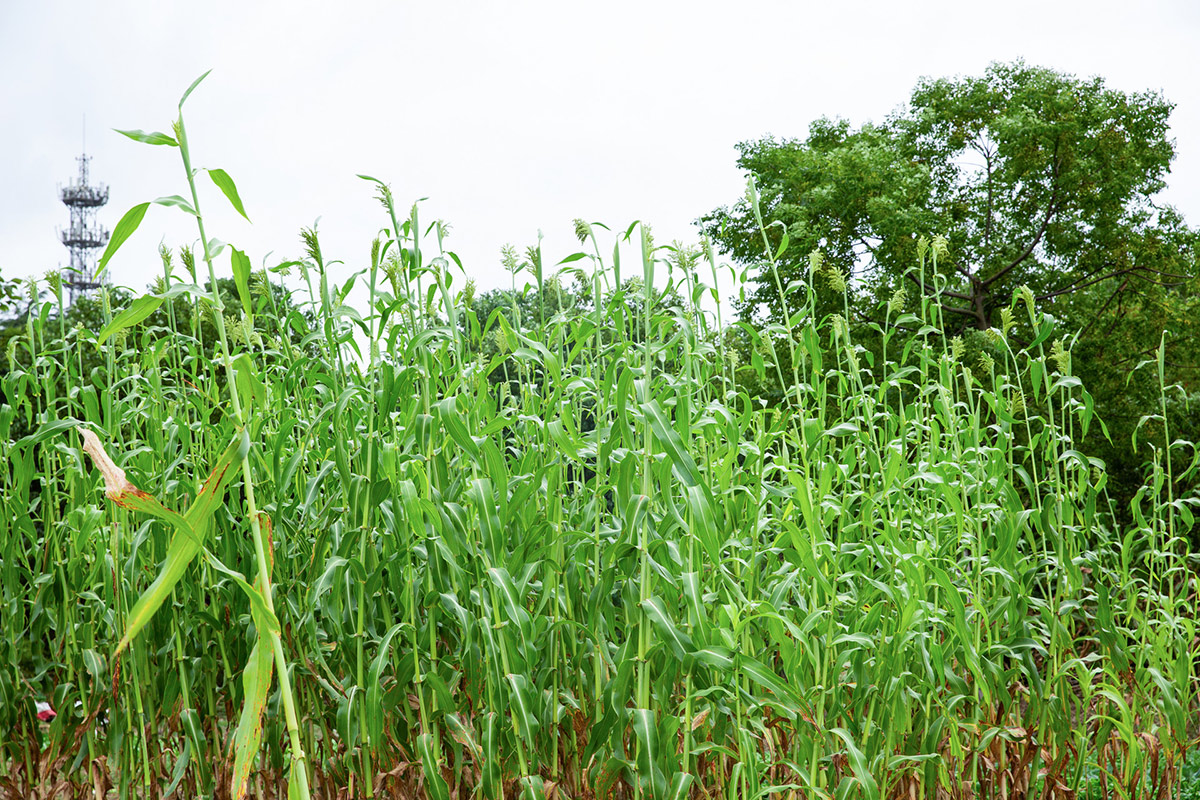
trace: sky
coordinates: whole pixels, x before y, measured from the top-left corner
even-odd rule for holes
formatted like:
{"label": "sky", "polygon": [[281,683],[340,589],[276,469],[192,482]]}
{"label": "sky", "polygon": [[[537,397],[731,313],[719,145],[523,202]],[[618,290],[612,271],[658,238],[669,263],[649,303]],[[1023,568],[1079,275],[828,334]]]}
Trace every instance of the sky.
{"label": "sky", "polygon": [[[812,119],[842,117],[856,125],[879,120],[905,102],[919,78],[980,75],[991,62],[1017,59],[1084,77],[1098,75],[1122,91],[1158,90],[1177,105],[1170,121],[1178,153],[1162,199],[1177,206],[1194,226],[1200,222],[1200,76],[1195,47],[1200,38],[1200,4],[1193,0],[1043,0],[980,4],[883,0],[815,2],[434,2],[91,2],[0,2],[0,277],[39,276],[69,260],[56,234],[69,218],[56,192],[75,175],[85,135],[93,179],[110,185],[110,200],[97,217],[110,231],[128,207],[157,197],[189,193],[177,149],[136,144],[112,129],[170,130],[179,96],[198,75],[213,70],[184,107],[194,166],[224,169],[234,178],[252,223],[238,217],[211,184],[202,184],[201,204],[209,235],[245,249],[256,266],[300,255],[300,229],[315,224],[335,275],[346,277],[368,265],[371,240],[388,220],[361,172],[389,183],[402,213],[419,198],[422,223],[442,218],[452,226],[447,243],[482,290],[509,284],[498,254],[505,243],[522,250],[542,233],[547,265],[579,249],[571,223],[576,216],[622,230],[635,219],[651,222],[657,242],[698,240],[695,218],[742,195],[746,177],[736,168],[736,143],[765,136],[804,137]],[[113,282],[141,290],[161,271],[156,248],[195,243],[195,221],[175,209],[155,206],[109,265]]]}

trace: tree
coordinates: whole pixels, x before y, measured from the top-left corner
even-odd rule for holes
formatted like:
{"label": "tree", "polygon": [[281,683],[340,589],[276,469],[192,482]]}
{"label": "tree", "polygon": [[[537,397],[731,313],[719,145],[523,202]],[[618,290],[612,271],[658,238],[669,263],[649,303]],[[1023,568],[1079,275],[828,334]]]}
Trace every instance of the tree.
{"label": "tree", "polygon": [[[1040,305],[1063,319],[1071,318],[1070,296],[1087,289],[1109,292],[1103,305],[1112,306],[1120,295],[1188,280],[1196,268],[1186,254],[1161,246],[1164,236],[1196,238],[1172,211],[1154,202],[1175,152],[1167,124],[1172,105],[1155,92],[1128,94],[1107,88],[1101,78],[1083,79],[1018,62],[992,65],[982,77],[921,81],[907,105],[880,123],[852,129],[847,122],[822,119],[812,124],[807,140],[767,138],[739,144],[739,165],[757,178],[765,220],[782,222],[792,243],[781,264],[782,285],[806,275],[808,252],[821,248],[827,261],[849,277],[857,313],[871,319],[881,295],[901,286],[939,298],[950,333],[993,327],[996,310],[1009,305],[1018,286],[1029,285]],[[747,200],[706,215],[700,223],[723,251],[746,263],[761,258],[764,244]],[[939,264],[940,277],[922,282],[912,267],[917,263],[915,234],[944,235],[950,252]],[[743,310],[748,315],[765,308],[776,314],[780,306],[775,280],[764,275]],[[783,233],[777,225],[770,233],[777,246]]]}

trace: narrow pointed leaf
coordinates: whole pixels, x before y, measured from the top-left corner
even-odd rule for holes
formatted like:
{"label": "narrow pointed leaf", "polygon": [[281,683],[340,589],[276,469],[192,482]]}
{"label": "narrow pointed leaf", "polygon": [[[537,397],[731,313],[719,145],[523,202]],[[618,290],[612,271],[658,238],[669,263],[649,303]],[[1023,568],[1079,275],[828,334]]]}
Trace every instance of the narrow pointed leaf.
{"label": "narrow pointed leaf", "polygon": [[159,132],[145,132],[141,130],[127,130],[113,129],[117,132],[136,141],[152,145],[164,145],[177,147],[178,143],[172,136]]}
{"label": "narrow pointed leaf", "polygon": [[211,69],[206,71],[196,79],[192,83],[183,94],[179,102],[178,106],[181,111],[184,104],[190,95],[211,72]]}
{"label": "narrow pointed leaf", "polygon": [[101,256],[98,262],[97,269],[98,274],[104,270],[108,262],[126,240],[136,231],[144,217],[150,203],[146,202],[134,206],[123,216],[114,229],[105,251]]}
{"label": "narrow pointed leaf", "polygon": [[239,214],[249,221],[241,199],[233,179],[223,169],[209,169],[208,173],[213,182],[218,186],[234,208]]}
{"label": "narrow pointed leaf", "polygon": [[149,294],[136,299],[123,311],[101,330],[97,338],[97,343],[102,344],[111,336],[119,331],[137,324],[153,314],[164,301],[163,297],[157,295]]}

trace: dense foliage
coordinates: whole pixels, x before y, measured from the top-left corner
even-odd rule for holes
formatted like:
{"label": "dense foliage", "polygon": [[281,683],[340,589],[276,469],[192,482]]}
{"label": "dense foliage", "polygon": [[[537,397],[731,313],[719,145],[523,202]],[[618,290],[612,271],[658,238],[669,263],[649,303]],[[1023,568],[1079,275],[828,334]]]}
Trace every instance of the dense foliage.
{"label": "dense foliage", "polygon": [[[921,81],[906,105],[879,123],[853,128],[844,120],[817,119],[805,139],[764,139],[741,143],[739,165],[757,179],[762,221],[749,197],[703,217],[703,227],[720,249],[746,265],[760,263],[765,237],[776,247],[786,235],[791,247],[780,257],[778,282],[767,270],[758,275],[741,306],[744,319],[780,319],[780,291],[809,274],[808,253],[820,249],[826,281],[847,287],[849,318],[859,340],[871,348],[885,299],[897,291],[934,300],[941,306],[943,335],[963,337],[972,361],[980,353],[999,356],[982,332],[1010,325],[1002,316],[1020,287],[1029,287],[1039,308],[1054,316],[1064,337],[1079,335],[1078,373],[1091,388],[1111,437],[1093,431],[1087,446],[1113,466],[1116,494],[1122,510],[1139,485],[1147,454],[1129,447],[1135,431],[1158,390],[1152,373],[1128,375],[1158,349],[1164,329],[1168,384],[1181,384],[1185,395],[1200,395],[1200,233],[1157,197],[1176,151],[1167,126],[1172,105],[1156,93],[1123,93],[1095,78],[1086,80],[1020,62],[993,65],[981,76]],[[920,233],[946,237],[948,254],[922,281],[913,270]],[[1189,403],[1179,402],[1168,409],[1176,426],[1190,423]],[[1018,328],[1011,335],[1027,343],[1032,332]],[[842,305],[840,292],[826,301],[826,308]]]}
{"label": "dense foliage", "polygon": [[[644,224],[610,240],[597,225],[578,226],[586,251],[563,260],[593,298],[547,307],[550,271],[533,261],[533,307],[478,303],[441,241],[422,240],[417,207],[405,219],[379,184],[391,234],[373,245],[355,282],[331,286],[315,233],[308,231],[296,306],[312,309],[311,332],[298,343],[238,252],[231,256],[237,298],[229,303],[175,276],[73,337],[47,341],[36,313],[5,378],[1,413],[0,712],[0,790],[13,797],[189,794],[309,797],[863,797],[1160,796],[1177,788],[1197,735],[1196,574],[1183,546],[1198,498],[1174,495],[1175,478],[1198,468],[1189,443],[1156,449],[1129,526],[1116,526],[1103,468],[1073,445],[1095,422],[1092,398],[1072,370],[1071,351],[1027,289],[1007,309],[1033,332],[1024,348],[999,329],[996,360],[985,369],[939,333],[944,322],[938,296],[883,304],[878,356],[860,346],[842,314],[819,315],[812,281],[797,285],[779,324],[735,329],[752,344],[740,363],[718,312],[712,251],[656,246]],[[178,316],[150,319],[180,298],[215,325],[216,356]],[[196,221],[204,223],[181,118],[172,134],[136,134],[182,152]],[[739,387],[738,373],[790,387],[771,408]],[[940,241],[913,252],[918,278],[933,276],[947,252]],[[77,349],[98,347],[105,369],[80,371]],[[38,699],[59,712],[47,727],[35,718]],[[31,435],[13,439],[14,416],[28,415]],[[367,295],[362,310],[346,304],[356,280]],[[623,278],[599,252],[624,254]]]}

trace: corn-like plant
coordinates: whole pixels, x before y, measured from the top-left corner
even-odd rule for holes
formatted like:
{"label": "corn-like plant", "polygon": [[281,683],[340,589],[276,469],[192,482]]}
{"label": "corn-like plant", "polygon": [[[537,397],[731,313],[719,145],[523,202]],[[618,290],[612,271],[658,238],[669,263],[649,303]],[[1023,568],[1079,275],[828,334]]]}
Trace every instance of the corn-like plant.
{"label": "corn-like plant", "polygon": [[[315,230],[304,230],[302,258],[256,272],[245,253],[208,237],[200,209],[202,172],[243,216],[247,213],[228,173],[194,168],[181,113],[171,133],[124,132],[136,140],[180,150],[189,192],[153,201],[195,217],[207,287],[190,250],[164,255],[156,289],[107,314],[101,330],[66,329],[60,285],[52,283],[7,359],[0,410],[3,641],[0,674],[0,792],[15,797],[106,796],[538,798],[1165,797],[1180,789],[1197,735],[1197,577],[1184,545],[1198,500],[1177,490],[1198,469],[1194,446],[1171,440],[1160,408],[1144,421],[1156,433],[1132,528],[1116,528],[1103,466],[1072,443],[1098,421],[1052,320],[1020,296],[978,360],[938,334],[937,304],[892,296],[877,339],[859,342],[844,314],[817,318],[816,290],[854,291],[812,256],[812,280],[779,288],[786,317],[760,328],[724,325],[712,248],[657,244],[641,222],[615,234],[598,223],[576,222],[582,249],[550,267],[539,245],[505,254],[515,291],[484,316],[443,225],[398,209],[389,186],[373,178],[386,228],[361,254],[364,270],[336,283]],[[135,206],[115,228],[105,264],[141,223],[151,203]],[[770,374],[785,391],[767,404],[745,388]],[[237,297],[230,312],[217,286],[227,253]],[[919,248],[918,282],[946,247],[936,239]],[[288,270],[302,286],[281,306],[272,277]],[[780,253],[764,233],[763,276],[774,281]],[[52,722],[38,720],[37,701],[58,711]]]}

